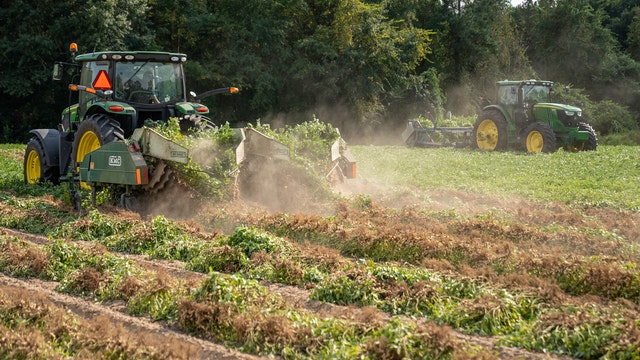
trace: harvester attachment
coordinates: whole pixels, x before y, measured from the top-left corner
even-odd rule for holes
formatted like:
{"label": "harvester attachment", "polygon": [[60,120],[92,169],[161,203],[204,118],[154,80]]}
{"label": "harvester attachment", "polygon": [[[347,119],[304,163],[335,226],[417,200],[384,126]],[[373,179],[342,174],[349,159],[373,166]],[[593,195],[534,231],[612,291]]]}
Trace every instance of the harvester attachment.
{"label": "harvester attachment", "polygon": [[149,183],[149,169],[143,155],[165,160],[186,164],[188,160],[188,150],[161,135],[149,128],[145,127],[135,130],[129,145],[123,141],[115,141],[107,144],[87,154],[80,165],[80,181],[90,183],[132,185],[145,185]]}
{"label": "harvester attachment", "polygon": [[248,159],[252,159],[259,158],[273,160],[290,161],[290,151],[288,147],[252,128],[241,128],[232,130],[242,138],[236,149],[236,163],[240,164],[244,162]]}
{"label": "harvester attachment", "polygon": [[402,134],[402,139],[405,145],[409,147],[444,147],[448,146],[459,147],[469,146],[473,127],[438,127],[435,125],[432,127],[424,127],[417,121],[409,121],[405,129]]}
{"label": "harvester attachment", "polygon": [[143,154],[160,159],[172,161],[184,164],[188,163],[188,150],[180,145],[170,140],[148,127],[143,127],[135,130],[131,139],[138,143]]}
{"label": "harvester attachment", "polygon": [[331,160],[333,165],[326,177],[333,185],[336,182],[342,183],[347,179],[351,179],[356,178],[356,162],[355,158],[348,148],[346,142],[340,137],[331,145]]}
{"label": "harvester attachment", "polygon": [[[106,144],[97,149],[86,154],[79,166],[78,182],[92,186],[92,199],[95,206],[95,197],[96,187],[115,186],[124,186],[125,190],[121,195],[121,205],[131,209],[130,202],[134,200],[130,190],[137,189],[151,193],[156,192],[165,185],[171,175],[171,171],[167,167],[164,160],[183,164],[187,164],[189,154],[188,149],[166,138],[150,128],[144,127],[135,130],[130,140],[124,141],[114,141]],[[81,211],[80,194],[74,190],[74,206]]]}

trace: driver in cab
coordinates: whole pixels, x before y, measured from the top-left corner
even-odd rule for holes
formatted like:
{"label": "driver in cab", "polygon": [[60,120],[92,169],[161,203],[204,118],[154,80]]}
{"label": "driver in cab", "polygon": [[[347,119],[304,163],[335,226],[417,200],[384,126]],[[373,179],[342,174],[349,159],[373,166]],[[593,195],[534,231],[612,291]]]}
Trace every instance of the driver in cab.
{"label": "driver in cab", "polygon": [[130,84],[128,100],[140,103],[160,103],[156,96],[154,92],[154,79],[153,74],[151,70],[144,71],[144,73],[141,79],[138,75],[130,81]]}

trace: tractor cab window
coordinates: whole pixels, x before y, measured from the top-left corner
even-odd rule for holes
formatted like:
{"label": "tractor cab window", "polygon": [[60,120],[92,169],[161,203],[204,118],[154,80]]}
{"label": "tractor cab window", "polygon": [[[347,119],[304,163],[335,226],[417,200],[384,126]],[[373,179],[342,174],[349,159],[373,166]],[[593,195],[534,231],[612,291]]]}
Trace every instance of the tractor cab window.
{"label": "tractor cab window", "polygon": [[166,103],[180,101],[184,99],[182,69],[179,63],[166,63],[145,61],[143,62],[120,62],[116,63],[115,80],[115,98],[123,101],[148,104],[159,103]]}
{"label": "tractor cab window", "polygon": [[[83,85],[89,88],[91,88],[94,81],[99,72],[102,70],[108,71],[109,66],[109,62],[84,62],[81,74],[80,85]],[[82,118],[86,112],[90,104],[94,102],[98,99],[96,95],[87,92],[81,91],[79,94],[79,107],[78,112],[79,118]]]}
{"label": "tractor cab window", "polygon": [[499,88],[499,90],[498,99],[499,103],[506,105],[513,105],[517,104],[517,86],[503,86]]}
{"label": "tractor cab window", "polygon": [[541,103],[548,102],[550,88],[547,86],[526,85],[523,87],[524,91],[524,101],[528,103]]}

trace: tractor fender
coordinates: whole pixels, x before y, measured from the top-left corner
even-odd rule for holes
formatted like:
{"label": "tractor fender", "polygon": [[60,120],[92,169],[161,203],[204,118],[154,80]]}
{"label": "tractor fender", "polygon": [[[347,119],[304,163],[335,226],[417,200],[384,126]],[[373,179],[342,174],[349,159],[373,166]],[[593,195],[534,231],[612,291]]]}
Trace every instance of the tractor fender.
{"label": "tractor fender", "polygon": [[44,159],[47,166],[59,166],[59,152],[60,134],[58,130],[54,129],[32,129],[29,133],[34,135],[42,145],[45,153],[45,157]]}
{"label": "tractor fender", "polygon": [[135,116],[137,113],[134,107],[129,104],[123,102],[113,101],[101,101],[93,103],[87,111],[85,117],[92,114],[97,113],[105,113],[117,115],[122,115]]}
{"label": "tractor fender", "polygon": [[[175,104],[175,107],[181,115],[206,115],[209,113],[208,108],[203,105],[198,103],[188,102],[180,102]],[[206,109],[206,111],[196,110],[197,109]]]}
{"label": "tractor fender", "polygon": [[497,110],[504,116],[505,120],[509,123],[511,120],[509,115],[508,114],[501,106],[497,105],[490,105],[483,108],[483,111],[490,110]]}

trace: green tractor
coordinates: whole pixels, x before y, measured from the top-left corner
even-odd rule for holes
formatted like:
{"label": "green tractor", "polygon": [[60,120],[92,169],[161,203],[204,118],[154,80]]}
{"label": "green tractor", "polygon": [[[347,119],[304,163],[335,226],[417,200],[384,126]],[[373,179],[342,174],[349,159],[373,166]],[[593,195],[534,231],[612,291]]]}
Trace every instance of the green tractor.
{"label": "green tractor", "polygon": [[483,108],[473,127],[472,138],[472,146],[484,150],[503,150],[514,147],[520,147],[530,153],[547,152],[555,152],[561,147],[568,151],[597,150],[597,135],[591,126],[582,120],[582,110],[577,107],[549,102],[553,83],[549,81],[531,80],[524,81],[497,81],[497,102]]}
{"label": "green tractor", "polygon": [[[238,92],[236,88],[230,87],[211,90],[198,95],[192,92],[188,101],[183,68],[187,55],[180,53],[137,51],[112,51],[88,53],[76,56],[77,45],[71,44],[72,62],[58,62],[54,65],[53,80],[61,80],[64,66],[79,69],[73,79],[80,83],[69,85],[70,96],[77,93],[78,102],[64,109],[57,129],[33,129],[24,156],[24,181],[29,184],[48,182],[55,184],[67,181],[73,206],[80,211],[81,188],[91,189],[94,202],[96,188],[112,188],[117,190],[114,196],[120,199],[120,205],[130,209],[135,203],[135,195],[158,192],[167,186],[175,172],[170,169],[177,164],[186,164],[189,158],[189,150],[161,135],[153,129],[154,124],[165,123],[172,118],[177,118],[184,134],[216,127],[208,117],[209,109],[197,101],[213,94]],[[233,129],[237,138],[236,163],[251,161],[255,163],[267,164],[271,161],[289,161],[289,148],[252,128]]]}

